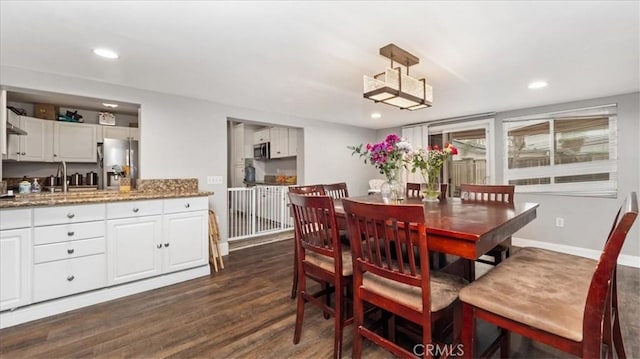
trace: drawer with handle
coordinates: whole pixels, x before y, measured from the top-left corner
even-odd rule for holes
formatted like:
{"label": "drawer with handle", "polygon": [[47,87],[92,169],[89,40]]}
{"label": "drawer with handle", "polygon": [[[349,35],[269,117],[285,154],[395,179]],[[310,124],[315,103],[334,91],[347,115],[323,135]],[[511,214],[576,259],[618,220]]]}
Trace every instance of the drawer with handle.
{"label": "drawer with handle", "polygon": [[162,200],[147,200],[145,201],[130,201],[111,203],[107,203],[107,219],[127,218],[151,215],[157,215],[162,213]]}
{"label": "drawer with handle", "polygon": [[106,243],[104,237],[101,238],[97,238],[42,245],[34,246],[34,262],[35,264],[48,262],[91,255],[105,253]]}
{"label": "drawer with handle", "polygon": [[91,222],[87,222],[49,226],[34,227],[34,244],[37,245],[85,239],[101,237],[105,236],[105,221],[95,221]]}
{"label": "drawer with handle", "polygon": [[70,259],[37,264],[34,265],[33,282],[33,301],[36,302],[82,292],[106,286],[106,258],[105,254],[98,254]]}
{"label": "drawer with handle", "polygon": [[191,211],[204,210],[208,210],[208,197],[189,197],[185,198],[164,199],[164,213],[174,213]]}
{"label": "drawer with handle", "polygon": [[105,220],[105,204],[92,204],[90,205],[61,206],[43,207],[34,209],[34,225],[39,226],[70,223],[75,223],[89,221]]}

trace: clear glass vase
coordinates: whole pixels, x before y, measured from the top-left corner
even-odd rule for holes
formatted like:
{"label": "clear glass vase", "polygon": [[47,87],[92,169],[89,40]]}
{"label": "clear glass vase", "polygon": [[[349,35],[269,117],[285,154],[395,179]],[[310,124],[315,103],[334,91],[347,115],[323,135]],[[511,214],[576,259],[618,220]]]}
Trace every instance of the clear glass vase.
{"label": "clear glass vase", "polygon": [[400,170],[390,170],[387,175],[387,181],[382,184],[381,189],[381,194],[384,201],[386,203],[401,201],[405,199],[405,191],[404,187],[400,181]]}
{"label": "clear glass vase", "polygon": [[422,171],[422,175],[425,183],[421,183],[421,192],[424,202],[439,202],[440,191],[440,182],[439,180],[440,168],[434,168]]}

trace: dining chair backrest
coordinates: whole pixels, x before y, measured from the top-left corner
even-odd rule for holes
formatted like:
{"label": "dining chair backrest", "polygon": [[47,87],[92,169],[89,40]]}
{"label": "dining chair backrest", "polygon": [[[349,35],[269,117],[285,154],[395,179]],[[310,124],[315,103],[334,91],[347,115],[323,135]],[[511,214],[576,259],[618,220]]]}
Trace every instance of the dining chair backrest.
{"label": "dining chair backrest", "polygon": [[346,183],[342,182],[343,183],[339,183],[324,185],[324,192],[329,196],[334,199],[339,199],[344,198],[349,196],[347,187]]}
{"label": "dining chair backrest", "polygon": [[421,196],[420,191],[421,187],[420,183],[409,183],[409,181],[406,185],[406,194],[407,198],[420,198]]}
{"label": "dining chair backrest", "polygon": [[375,192],[379,192],[383,183],[386,182],[382,179],[372,179],[368,181],[369,187],[369,191]]}
{"label": "dining chair backrest", "polygon": [[303,186],[299,186],[289,187],[288,191],[290,193],[306,195],[312,195],[316,196],[321,195],[325,195],[325,193],[323,185],[305,185]]}
{"label": "dining chair backrest", "polygon": [[515,185],[487,185],[465,184],[461,184],[460,191],[462,200],[470,202],[498,202],[510,204],[514,204],[514,195]]}
{"label": "dining chair backrest", "polygon": [[[628,233],[638,215],[638,207],[637,192],[632,192],[626,197],[624,202],[618,211],[614,220],[612,229],[606,241],[593,275],[588,292],[584,315],[583,326],[584,343],[593,343],[593,345],[598,345],[602,336],[602,327],[603,315],[612,295],[615,295],[615,288],[611,289],[611,283],[615,283],[615,279],[616,267],[618,258]],[[598,351],[594,348],[592,352]],[[588,348],[584,351],[589,352]]]}
{"label": "dining chair backrest", "polygon": [[306,252],[311,251],[321,256],[330,257],[335,264],[336,269],[335,273],[342,273],[342,263],[341,250],[333,200],[328,196],[320,196],[304,195],[289,193],[292,214],[294,218],[296,237],[300,244],[299,259],[304,261]]}
{"label": "dining chair backrest", "polygon": [[[429,261],[426,238],[424,207],[420,205],[391,205],[359,202],[348,200],[343,200],[343,204],[348,226],[350,233],[352,254],[354,262],[354,285],[361,285],[363,273],[368,272],[381,277],[422,289],[424,308],[429,308]],[[366,238],[366,240],[352,240],[355,239]]]}

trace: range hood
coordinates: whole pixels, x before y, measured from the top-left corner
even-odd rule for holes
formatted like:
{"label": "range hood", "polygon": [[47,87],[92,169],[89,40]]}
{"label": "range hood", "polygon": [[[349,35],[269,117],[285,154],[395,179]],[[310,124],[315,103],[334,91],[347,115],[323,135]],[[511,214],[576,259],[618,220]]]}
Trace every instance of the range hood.
{"label": "range hood", "polygon": [[26,131],[15,126],[9,122],[7,120],[6,125],[6,133],[9,135],[13,134],[14,135],[26,135],[28,134]]}

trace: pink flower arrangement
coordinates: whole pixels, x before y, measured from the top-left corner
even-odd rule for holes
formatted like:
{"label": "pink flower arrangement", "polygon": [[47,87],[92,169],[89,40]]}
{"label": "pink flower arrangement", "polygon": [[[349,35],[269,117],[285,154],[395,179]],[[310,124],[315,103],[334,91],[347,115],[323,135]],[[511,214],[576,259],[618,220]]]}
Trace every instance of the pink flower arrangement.
{"label": "pink flower arrangement", "polygon": [[405,159],[408,154],[412,152],[411,144],[404,139],[394,134],[389,134],[383,141],[373,144],[367,144],[363,151],[363,145],[353,146],[347,147],[353,151],[352,155],[359,154],[360,157],[365,157],[364,163],[369,162],[381,171],[379,172],[385,175],[389,179],[393,178],[401,168],[405,166]]}

